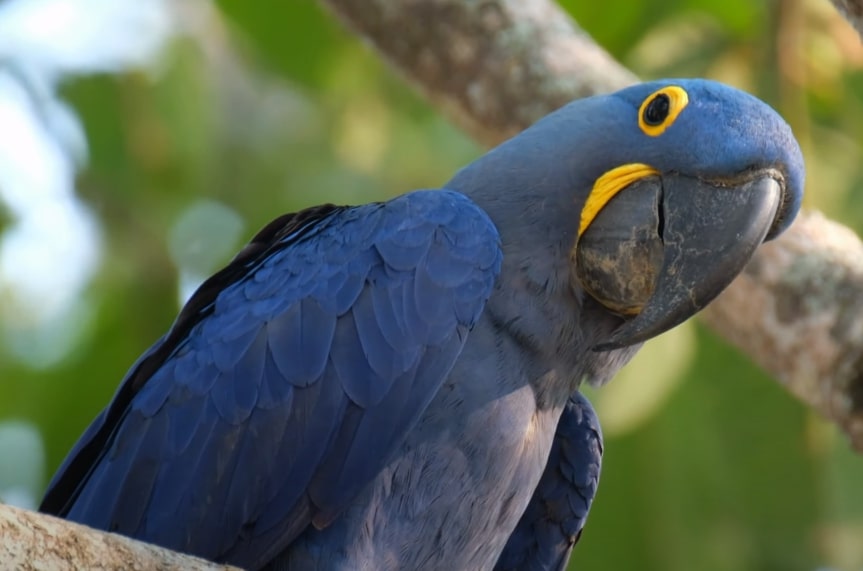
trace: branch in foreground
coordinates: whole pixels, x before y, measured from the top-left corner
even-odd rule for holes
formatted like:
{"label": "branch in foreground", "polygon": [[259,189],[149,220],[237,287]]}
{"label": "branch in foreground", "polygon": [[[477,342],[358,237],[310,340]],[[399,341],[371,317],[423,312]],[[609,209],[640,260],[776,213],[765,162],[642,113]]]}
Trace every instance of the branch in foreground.
{"label": "branch in foreground", "polygon": [[[321,0],[349,26],[372,42],[385,58],[463,128],[485,144],[498,144],[571,99],[612,91],[636,81],[636,77],[603,51],[552,0],[431,0],[395,2],[375,0],[359,3],[348,0]],[[817,215],[805,215],[772,244],[759,249],[750,269],[710,306],[707,323],[780,380],[800,399],[840,425],[848,433],[857,449],[863,451],[863,387],[861,333],[854,324],[863,324],[863,304],[856,301],[861,295],[861,246],[851,232]],[[861,0],[834,0],[860,29],[863,7]],[[793,307],[803,312],[791,323],[788,312]],[[792,254],[803,255],[803,262],[793,260]]]}
{"label": "branch in foreground", "polygon": [[132,570],[139,571],[240,571],[235,567],[220,565],[114,534],[104,532],[46,515],[0,504],[0,560],[4,569],[92,569],[124,571]]}

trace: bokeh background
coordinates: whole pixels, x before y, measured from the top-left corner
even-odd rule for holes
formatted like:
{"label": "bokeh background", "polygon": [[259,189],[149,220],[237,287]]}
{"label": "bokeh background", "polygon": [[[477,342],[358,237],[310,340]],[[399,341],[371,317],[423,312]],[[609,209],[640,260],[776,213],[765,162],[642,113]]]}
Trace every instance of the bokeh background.
{"label": "bokeh background", "polygon": [[[354,203],[386,198],[413,188],[437,186],[483,150],[426,104],[368,49],[311,0],[182,0],[0,0],[0,501],[34,507],[54,470],[83,429],[106,403],[132,361],[169,327],[181,304],[202,279],[225,263],[250,235],[276,215],[321,202]],[[696,321],[655,340],[607,387],[590,392],[605,428],[605,460],[598,498],[571,568],[603,570],[721,571],[863,569],[863,457],[852,452],[841,436]],[[855,33],[826,0],[567,0],[562,4],[598,42],[642,77],[705,76],[749,90],[773,104],[790,121],[804,148],[808,165],[807,204],[858,230],[863,230],[863,49]]]}

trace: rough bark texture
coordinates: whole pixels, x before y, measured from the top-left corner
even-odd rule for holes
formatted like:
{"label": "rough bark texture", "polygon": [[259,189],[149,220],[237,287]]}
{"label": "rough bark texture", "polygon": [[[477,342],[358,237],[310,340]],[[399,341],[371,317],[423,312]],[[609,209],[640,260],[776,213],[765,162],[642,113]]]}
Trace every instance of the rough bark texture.
{"label": "rough bark texture", "polygon": [[0,568],[19,571],[42,570],[61,571],[65,570],[168,571],[176,570],[199,571],[219,571],[239,570],[235,567],[219,565],[113,534],[102,532],[50,516],[0,504]]}
{"label": "rough bark texture", "polygon": [[[611,91],[636,81],[636,77],[600,48],[551,0],[321,0],[351,28],[371,42],[376,49],[445,113],[480,141],[490,145],[504,140],[571,99]],[[853,233],[817,215],[804,215],[780,239],[760,250],[750,268],[709,308],[707,323],[780,380],[799,398],[836,422],[847,432],[856,448],[863,452],[863,324],[861,265],[863,251]],[[833,0],[839,9],[861,30],[863,0]]]}
{"label": "rough bark texture", "polygon": [[383,57],[387,60],[430,100],[479,141],[492,146],[512,136],[551,111],[576,98],[617,90],[637,81],[636,76],[619,64],[584,32],[554,2],[539,0],[398,0],[322,0],[339,18],[358,33],[369,39]]}

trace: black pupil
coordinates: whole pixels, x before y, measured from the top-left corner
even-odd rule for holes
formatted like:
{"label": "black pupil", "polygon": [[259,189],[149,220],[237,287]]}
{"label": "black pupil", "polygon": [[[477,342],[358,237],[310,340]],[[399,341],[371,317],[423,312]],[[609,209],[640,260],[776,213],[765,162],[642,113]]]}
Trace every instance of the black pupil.
{"label": "black pupil", "polygon": [[652,126],[659,126],[667,118],[670,108],[670,100],[668,96],[664,94],[659,94],[650,101],[644,111],[643,119],[646,124]]}

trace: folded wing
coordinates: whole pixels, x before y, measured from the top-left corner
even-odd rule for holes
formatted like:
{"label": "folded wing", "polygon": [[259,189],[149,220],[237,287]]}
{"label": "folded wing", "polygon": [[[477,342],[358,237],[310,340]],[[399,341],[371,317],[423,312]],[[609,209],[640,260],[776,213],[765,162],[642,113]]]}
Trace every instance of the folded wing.
{"label": "folded wing", "polygon": [[133,366],[108,408],[93,423],[54,477],[41,507],[42,511],[200,556],[252,568],[265,564],[310,524],[323,529],[368,484],[396,450],[446,378],[492,290],[502,260],[498,234],[488,217],[462,194],[446,191],[417,191],[386,202],[351,208],[327,206],[280,218],[263,230],[229,266],[206,282],[185,307],[172,329]]}

